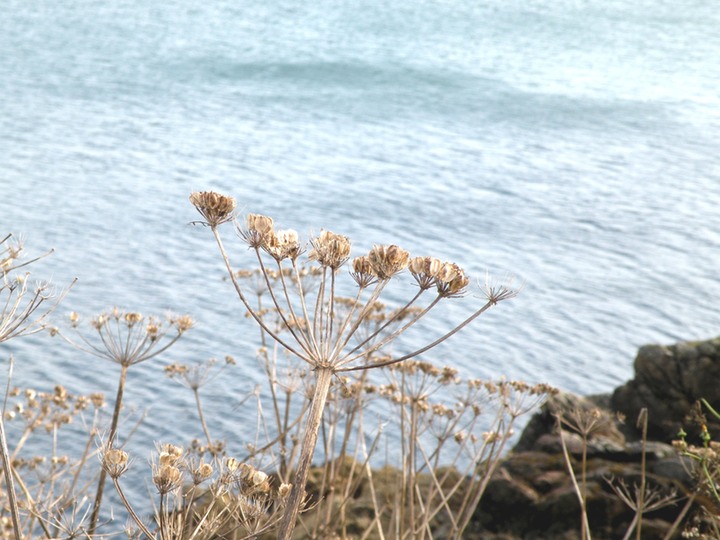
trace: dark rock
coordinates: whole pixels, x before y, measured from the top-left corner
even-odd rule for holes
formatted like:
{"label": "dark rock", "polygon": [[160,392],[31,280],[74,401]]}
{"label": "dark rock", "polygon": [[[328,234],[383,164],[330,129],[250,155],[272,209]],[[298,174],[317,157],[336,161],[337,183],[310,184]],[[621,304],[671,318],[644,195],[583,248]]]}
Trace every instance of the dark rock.
{"label": "dark rock", "polygon": [[[570,421],[574,415],[585,416],[597,412],[599,416],[596,428],[588,439],[593,452],[602,452],[621,448],[626,439],[618,428],[617,423],[606,406],[610,397],[605,395],[585,397],[566,392],[561,392],[548,398],[539,411],[531,418],[514,449],[515,453],[544,447],[551,452],[561,451],[559,436],[557,429],[558,415]],[[582,444],[582,438],[574,437],[577,433],[564,424],[563,428],[565,443],[576,449],[578,443]],[[547,435],[558,438],[554,440]],[[575,449],[570,451],[575,454]]]}
{"label": "dark rock", "polygon": [[[614,391],[611,400],[612,409],[622,412],[633,422],[643,407],[648,409],[649,434],[651,438],[667,442],[675,439],[680,428],[684,426],[688,432],[688,415],[697,399],[705,398],[713,407],[720,406],[720,387],[717,383],[720,377],[720,338],[698,342],[684,342],[669,346],[649,345],[641,347],[637,354],[634,365],[635,377]],[[715,435],[720,434],[720,421],[708,417],[710,431]]]}

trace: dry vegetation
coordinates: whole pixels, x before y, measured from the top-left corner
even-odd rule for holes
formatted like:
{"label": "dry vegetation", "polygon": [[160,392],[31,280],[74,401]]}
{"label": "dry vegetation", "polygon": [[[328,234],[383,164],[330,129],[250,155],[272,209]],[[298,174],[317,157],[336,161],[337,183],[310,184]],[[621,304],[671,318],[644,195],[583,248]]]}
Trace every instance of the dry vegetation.
{"label": "dry vegetation", "polygon": [[[514,381],[463,380],[453,366],[438,366],[420,357],[495,305],[517,294],[509,285],[485,282],[483,304],[472,308],[465,319],[443,329],[419,349],[397,357],[388,353],[390,344],[410,331],[438,305],[464,296],[471,282],[459,266],[431,257],[413,257],[397,246],[376,246],[367,254],[350,260],[351,244],[347,237],[327,231],[303,244],[295,231],[276,231],[272,218],[251,214],[239,222],[233,198],[204,191],[189,197],[216,241],[231,286],[259,330],[257,359],[267,378],[263,392],[271,397],[270,409],[248,400],[238,419],[257,415],[258,434],[241,457],[227,455],[225,442],[212,437],[213,421],[203,413],[202,392],[223,371],[232,378],[233,358],[193,365],[174,363],[164,368],[168,377],[191,390],[197,406],[198,440],[156,444],[148,473],[157,491],[150,500],[128,501],[123,480],[133,459],[143,462],[148,456],[129,456],[124,447],[135,427],[123,424],[121,412],[129,368],[160,356],[194,326],[189,315],[158,318],[116,308],[85,321],[73,312],[65,323],[49,328],[47,318],[64,295],[52,299],[45,284],[31,290],[25,268],[35,260],[22,261],[22,247],[7,236],[0,244],[1,298],[0,343],[48,328],[52,334],[89,355],[117,364],[117,394],[108,406],[100,394],[79,395],[58,386],[43,391],[7,387],[0,427],[4,480],[0,494],[0,533],[7,538],[98,538],[109,535],[159,539],[328,538],[397,539],[462,538],[519,418],[538,406],[553,388]],[[240,239],[250,247],[254,269],[237,269],[230,260],[219,231],[222,224],[234,224]],[[381,301],[392,280],[410,278],[416,291],[402,306],[390,307]],[[68,456],[59,451],[64,425],[86,425],[86,441]],[[108,519],[105,488],[116,490],[129,523]],[[593,418],[564,419],[580,432],[592,430]],[[45,440],[45,455],[27,455],[29,439]],[[684,448],[706,464],[708,475],[716,474],[707,452]],[[388,431],[398,449],[391,457],[382,449]],[[5,423],[13,423],[19,436],[7,442]],[[628,502],[639,505],[638,516],[642,518],[645,494]],[[582,498],[582,477],[578,482],[578,496]],[[581,522],[584,538],[591,535]]]}

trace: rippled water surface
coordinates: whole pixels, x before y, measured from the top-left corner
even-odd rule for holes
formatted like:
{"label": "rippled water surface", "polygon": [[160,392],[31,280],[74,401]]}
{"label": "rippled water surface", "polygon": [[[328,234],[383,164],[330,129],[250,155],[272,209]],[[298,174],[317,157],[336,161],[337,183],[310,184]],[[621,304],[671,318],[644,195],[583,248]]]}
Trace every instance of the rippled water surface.
{"label": "rippled water surface", "polygon": [[[194,422],[180,423],[172,411],[193,416],[190,393],[164,379],[161,365],[234,355],[241,363],[236,372],[208,390],[207,406],[220,434],[237,434],[234,406],[262,378],[254,360],[257,335],[223,276],[223,265],[208,229],[187,224],[198,217],[186,199],[192,190],[214,189],[236,196],[243,212],[265,213],[308,236],[324,228],[350,235],[357,255],[378,243],[398,243],[416,255],[430,254],[459,263],[475,276],[512,274],[524,287],[518,299],[499,305],[430,357],[439,363],[453,363],[472,376],[521,378],[584,393],[607,392],[631,376],[635,349],[644,343],[713,337],[720,327],[718,265],[720,245],[720,14],[714,2],[525,0],[418,2],[279,1],[51,2],[8,0],[0,20],[0,229],[24,236],[29,254],[55,247],[55,254],[35,266],[34,275],[62,286],[79,277],[57,317],[74,309],[87,317],[114,305],[148,313],[189,312],[198,326],[163,358],[131,371],[127,400],[151,411],[139,439],[184,439],[197,435]],[[41,386],[61,382],[73,389],[113,392],[116,369],[42,335],[0,345],[0,355],[15,354],[17,383]],[[394,347],[405,352],[460,319],[482,300],[470,294]],[[251,264],[250,254],[227,227],[225,234],[235,266]],[[409,276],[397,299],[413,292]]]}

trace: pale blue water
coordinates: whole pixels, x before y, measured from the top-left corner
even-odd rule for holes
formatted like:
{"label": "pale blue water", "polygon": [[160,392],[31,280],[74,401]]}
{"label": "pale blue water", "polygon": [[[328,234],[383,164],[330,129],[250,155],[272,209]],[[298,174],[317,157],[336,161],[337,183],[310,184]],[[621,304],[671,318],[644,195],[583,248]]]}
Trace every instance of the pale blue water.
{"label": "pale blue water", "polygon": [[[608,391],[631,377],[635,349],[645,343],[714,337],[720,332],[720,212],[720,11],[714,1],[522,0],[415,2],[282,1],[50,2],[7,0],[0,13],[0,230],[25,236],[30,254],[54,247],[57,253],[34,269],[37,278],[51,278],[59,287],[80,278],[59,312],[77,311],[87,316],[114,305],[145,312],[190,312],[199,326],[162,359],[133,369],[126,399],[152,411],[139,436],[140,442],[196,437],[196,424],[177,422],[177,413],[193,415],[191,395],[162,377],[162,364],[234,355],[242,366],[206,399],[217,435],[239,439],[255,425],[241,426],[227,411],[261,378],[253,358],[256,334],[230,289],[208,230],[187,225],[198,216],[186,200],[191,191],[213,189],[235,195],[244,211],[272,214],[281,225],[307,233],[325,228],[351,236],[358,255],[376,243],[397,243],[413,252],[456,261],[475,276],[511,274],[526,285],[519,298],[496,308],[431,357],[474,376],[522,378],[584,393]],[[75,391],[114,391],[116,370],[44,336],[2,345],[0,355],[16,354],[18,383],[63,382]],[[480,299],[470,296],[424,330],[430,333],[461,317]],[[238,267],[251,256],[227,228],[225,233]],[[417,333],[395,347],[405,351],[423,340]]]}

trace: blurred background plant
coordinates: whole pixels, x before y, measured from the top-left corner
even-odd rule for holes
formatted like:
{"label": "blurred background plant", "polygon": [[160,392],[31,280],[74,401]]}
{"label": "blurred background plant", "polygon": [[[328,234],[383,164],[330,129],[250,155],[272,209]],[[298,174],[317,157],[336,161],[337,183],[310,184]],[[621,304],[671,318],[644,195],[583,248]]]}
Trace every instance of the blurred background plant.
{"label": "blurred background plant", "polygon": [[[22,259],[24,248],[22,241],[15,241],[10,233],[0,239],[0,270],[2,277],[0,284],[0,341],[1,351],[5,351],[4,343],[12,339],[29,335],[43,330],[45,321],[66,294],[67,290],[59,295],[54,295],[51,286],[44,282],[30,284],[30,271],[19,272],[52,252],[24,261]],[[11,528],[12,535],[17,539],[21,538],[24,528],[31,530],[39,515],[39,511],[32,512],[38,505],[18,475],[9,451],[5,426],[5,415],[10,419],[16,414],[26,412],[22,408],[16,411],[8,411],[8,400],[12,378],[13,358],[8,356],[8,380],[0,423],[0,451],[5,483],[5,493],[7,500],[0,508],[2,524]],[[47,420],[46,427],[54,433],[59,425],[69,420],[70,416],[59,415],[49,412],[43,416],[38,425],[34,420],[25,431],[21,440],[22,444],[34,429]],[[21,520],[15,488],[16,479],[27,499],[27,503],[31,510],[31,514],[28,520]],[[47,493],[43,486],[53,483],[55,469],[63,463],[53,452],[50,464],[51,469],[41,483],[43,493]],[[56,387],[57,399],[62,400],[66,398],[66,391],[60,387]],[[16,447],[12,456],[20,449]]]}

